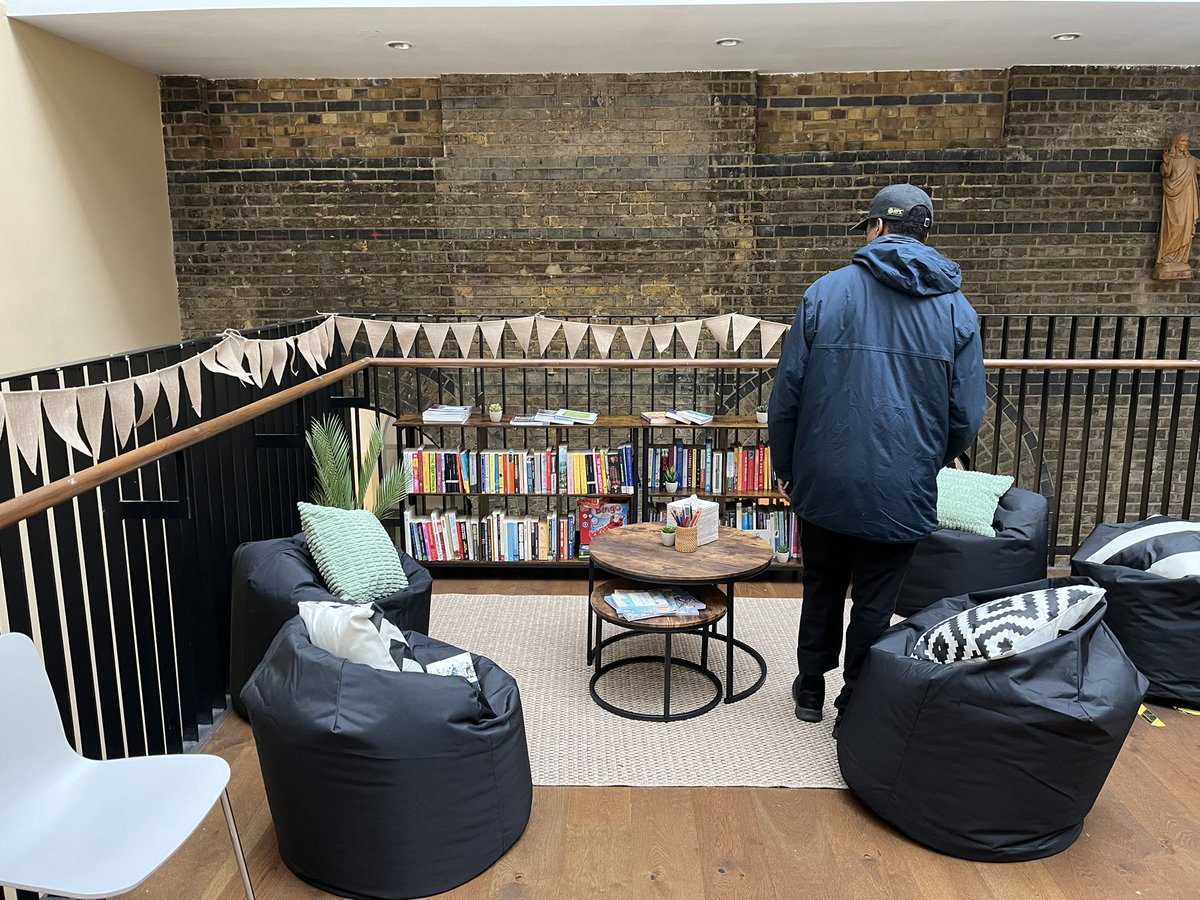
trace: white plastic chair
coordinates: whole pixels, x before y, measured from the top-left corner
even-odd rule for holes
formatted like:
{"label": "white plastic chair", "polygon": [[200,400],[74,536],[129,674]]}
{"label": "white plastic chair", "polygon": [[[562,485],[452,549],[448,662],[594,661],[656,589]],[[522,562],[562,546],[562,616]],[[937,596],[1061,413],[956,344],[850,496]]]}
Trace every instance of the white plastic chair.
{"label": "white plastic chair", "polygon": [[203,753],[96,761],[78,756],[67,742],[52,689],[33,642],[23,634],[0,634],[0,885],[75,898],[109,898],[132,891],[164,863],[196,829],[220,797],[248,899],[253,900],[253,891],[226,790],[231,771],[224,759]]}

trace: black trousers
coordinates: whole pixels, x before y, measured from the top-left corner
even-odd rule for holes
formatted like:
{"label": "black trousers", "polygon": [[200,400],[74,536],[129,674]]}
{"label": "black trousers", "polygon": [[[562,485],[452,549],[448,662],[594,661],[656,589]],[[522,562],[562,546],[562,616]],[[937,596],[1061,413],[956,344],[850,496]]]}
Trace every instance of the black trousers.
{"label": "black trousers", "polygon": [[844,690],[834,703],[840,713],[844,709],[869,648],[888,626],[895,609],[905,573],[917,543],[882,543],[833,532],[807,521],[801,521],[801,544],[803,568],[803,595],[797,647],[797,662],[800,675],[821,675],[837,667],[842,647],[846,590],[853,584],[850,622],[845,632]]}

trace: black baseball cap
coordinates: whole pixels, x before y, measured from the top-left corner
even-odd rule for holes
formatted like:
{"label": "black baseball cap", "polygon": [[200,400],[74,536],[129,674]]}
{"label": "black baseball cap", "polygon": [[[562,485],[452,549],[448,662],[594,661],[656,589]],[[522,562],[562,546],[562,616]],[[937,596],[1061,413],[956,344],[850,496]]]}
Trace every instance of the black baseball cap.
{"label": "black baseball cap", "polygon": [[872,219],[883,219],[893,221],[901,221],[909,218],[917,207],[925,207],[924,222],[916,222],[929,229],[933,223],[933,202],[927,193],[914,185],[903,183],[886,186],[877,193],[871,203],[866,217],[850,228],[851,232],[864,230]]}

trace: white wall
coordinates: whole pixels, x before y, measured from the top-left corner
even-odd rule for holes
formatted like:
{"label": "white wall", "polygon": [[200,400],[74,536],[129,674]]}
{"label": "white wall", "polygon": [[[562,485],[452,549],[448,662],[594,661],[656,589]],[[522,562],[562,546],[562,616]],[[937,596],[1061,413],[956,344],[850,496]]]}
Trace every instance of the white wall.
{"label": "white wall", "polygon": [[[157,77],[5,17],[0,19],[0,375],[177,340],[180,332]],[[0,0],[0,17],[8,11]]]}

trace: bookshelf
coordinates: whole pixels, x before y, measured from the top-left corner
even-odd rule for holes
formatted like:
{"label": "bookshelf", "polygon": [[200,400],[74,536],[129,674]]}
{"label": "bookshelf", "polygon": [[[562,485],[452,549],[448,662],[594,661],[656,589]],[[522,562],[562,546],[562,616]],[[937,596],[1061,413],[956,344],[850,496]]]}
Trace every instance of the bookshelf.
{"label": "bookshelf", "polygon": [[[764,452],[766,427],[751,416],[718,416],[705,425],[651,425],[638,415],[599,415],[593,424],[513,426],[510,414],[498,423],[478,413],[462,424],[425,424],[418,413],[397,418],[400,454],[424,468],[391,525],[397,526],[405,549],[424,565],[476,567],[522,565],[566,567],[586,565],[587,557],[579,555],[580,499],[626,504],[626,522],[657,521],[669,500],[695,495],[722,503],[722,522],[737,527],[737,513],[752,504],[765,514],[782,506],[772,484],[769,455]],[[673,495],[660,487],[662,462],[690,449],[696,480],[684,482]],[[725,473],[740,450],[752,450],[759,469],[737,469],[733,481]],[[429,456],[439,460],[443,468],[430,477]],[[794,558],[787,563],[773,562],[773,568],[799,569]],[[718,483],[713,483],[715,465],[723,466]]]}

